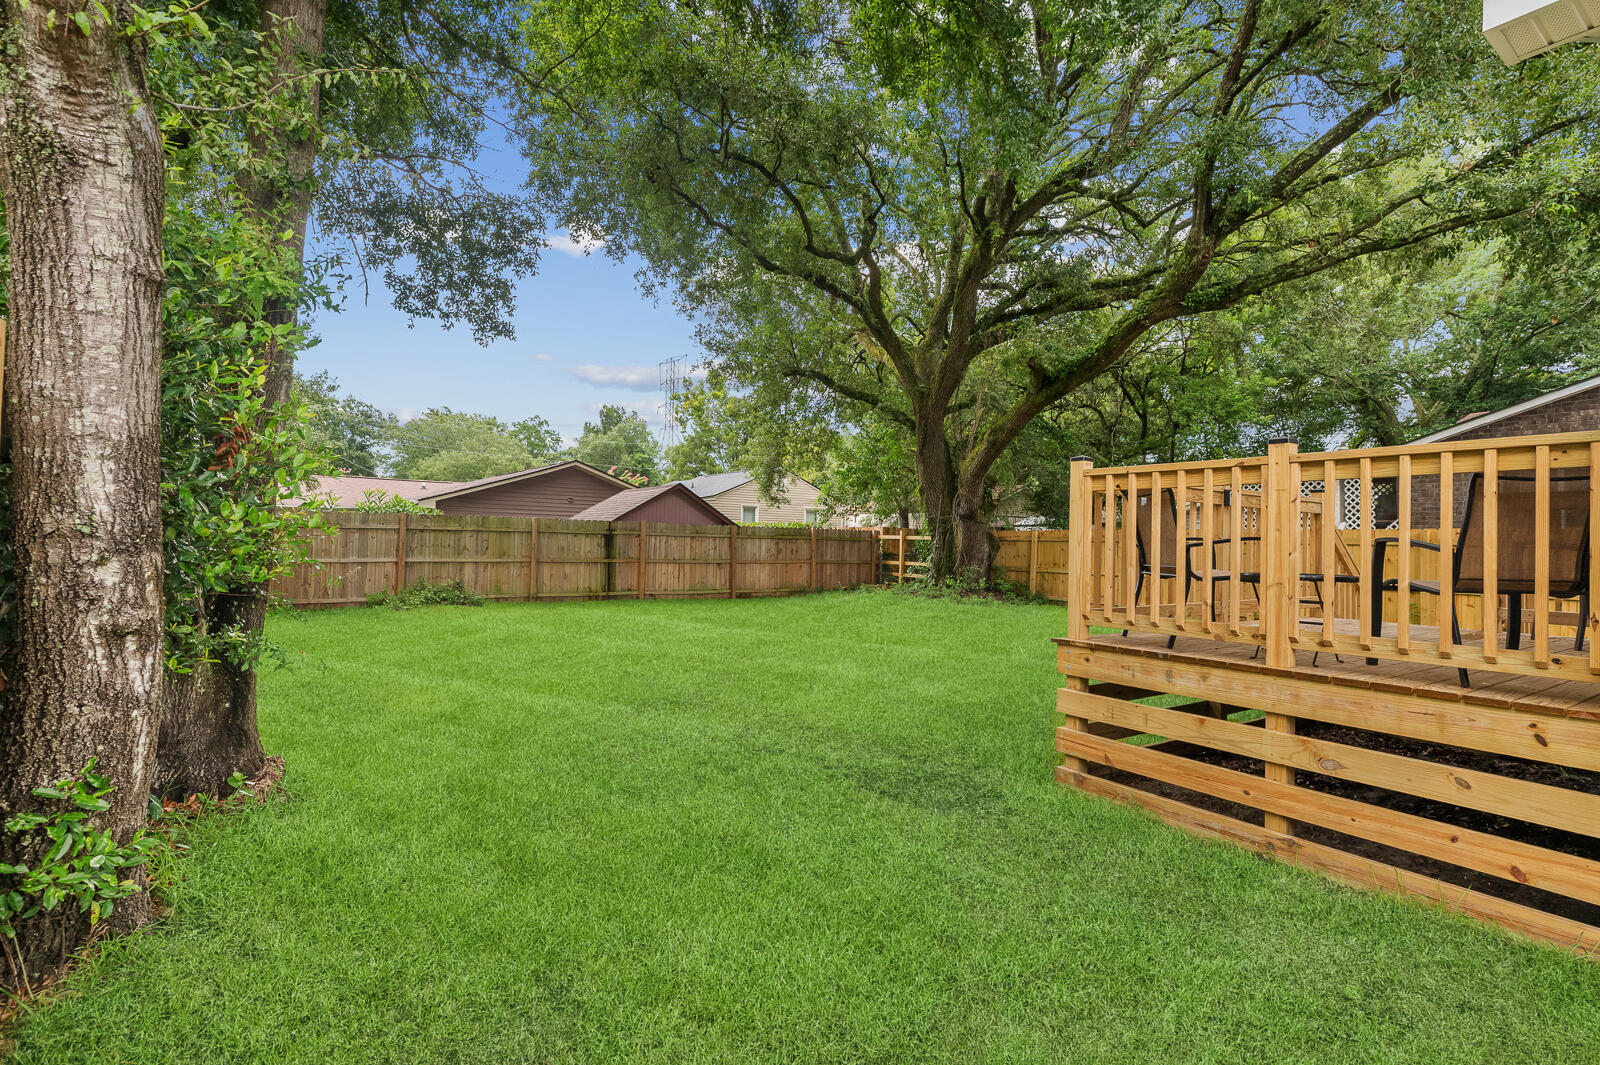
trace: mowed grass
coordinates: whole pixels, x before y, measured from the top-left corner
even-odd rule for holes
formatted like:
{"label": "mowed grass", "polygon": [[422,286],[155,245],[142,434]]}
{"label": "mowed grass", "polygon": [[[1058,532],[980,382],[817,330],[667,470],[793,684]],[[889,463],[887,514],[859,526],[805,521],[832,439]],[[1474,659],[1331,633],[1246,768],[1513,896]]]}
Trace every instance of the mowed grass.
{"label": "mowed grass", "polygon": [[1589,1062],[1600,1060],[1600,967],[1454,916],[1333,884],[1053,785],[1054,636],[1064,630],[1063,610],[863,592],[759,601],[608,603],[324,612],[272,624],[295,664],[263,677],[260,718],[269,750],[287,757],[291,801],[201,825],[160,928],[109,945],[15,1033],[19,1063],[250,1063],[1015,1062],[1126,1063]]}

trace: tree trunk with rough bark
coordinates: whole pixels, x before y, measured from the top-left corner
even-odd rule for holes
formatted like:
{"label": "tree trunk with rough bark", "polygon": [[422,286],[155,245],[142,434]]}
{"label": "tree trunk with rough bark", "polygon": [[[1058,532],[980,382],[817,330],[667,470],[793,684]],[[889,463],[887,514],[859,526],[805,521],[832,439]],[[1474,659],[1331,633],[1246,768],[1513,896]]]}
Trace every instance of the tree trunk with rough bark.
{"label": "tree trunk with rough bark", "polygon": [[[93,13],[87,34],[44,2],[3,4],[7,51],[0,62],[0,188],[10,245],[10,336],[3,426],[11,435],[16,637],[0,712],[0,818],[21,810],[55,808],[30,795],[30,789],[78,774],[93,757],[116,788],[101,822],[124,842],[144,823],[163,685],[162,527],[159,486],[164,159],[158,123],[149,105],[141,43]],[[55,969],[88,938],[89,925],[73,904],[26,922],[15,944],[31,978]],[[37,859],[39,839],[0,832],[0,855],[9,861]],[[119,928],[148,919],[148,897],[140,893],[116,907]]]}
{"label": "tree trunk with rough bark", "polygon": [[[257,727],[256,671],[225,660],[204,663],[191,673],[170,676],[170,692],[161,724],[159,783],[168,795],[223,794],[234,771],[252,778],[266,762]],[[315,139],[301,134],[274,144],[260,138],[253,144],[258,153],[279,159],[281,173],[243,178],[241,185],[254,213],[289,234],[288,245],[302,258],[311,202],[310,182],[315,164]],[[258,7],[258,28],[282,44],[280,68],[287,76],[301,59],[322,53],[327,0],[263,0]],[[232,629],[255,636],[263,630],[268,600],[265,585],[240,586],[207,598],[201,613],[210,631]],[[272,408],[288,401],[293,377],[293,353],[273,345],[264,391]],[[273,324],[290,324],[298,318],[296,306],[277,304],[267,307],[263,316]]]}
{"label": "tree trunk with rough bark", "polygon": [[915,455],[918,479],[928,526],[927,531],[930,538],[929,577],[940,582],[952,574],[956,553],[955,529],[952,520],[956,481],[949,444],[941,418],[920,415],[917,419]]}
{"label": "tree trunk with rough bark", "polygon": [[983,491],[987,476],[987,468],[981,472],[970,469],[964,470],[954,500],[954,521],[956,537],[955,573],[987,582],[998,541],[991,529],[988,518],[983,512]]}

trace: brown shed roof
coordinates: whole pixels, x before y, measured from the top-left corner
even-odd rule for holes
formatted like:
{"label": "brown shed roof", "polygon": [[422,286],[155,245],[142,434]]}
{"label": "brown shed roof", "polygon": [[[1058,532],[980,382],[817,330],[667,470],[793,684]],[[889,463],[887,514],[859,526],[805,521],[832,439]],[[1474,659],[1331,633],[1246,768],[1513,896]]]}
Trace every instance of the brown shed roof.
{"label": "brown shed roof", "polygon": [[680,503],[686,502],[694,511],[704,515],[708,524],[732,525],[737,524],[721,513],[680,482],[650,487],[635,488],[620,492],[574,515],[573,519],[615,521],[626,520],[653,501],[670,495],[678,498]]}
{"label": "brown shed roof", "polygon": [[513,483],[521,480],[535,478],[561,469],[574,468],[623,489],[630,488],[629,483],[606,472],[577,460],[566,460],[526,470],[451,485],[429,493],[419,498],[430,501],[470,493],[490,486]]}

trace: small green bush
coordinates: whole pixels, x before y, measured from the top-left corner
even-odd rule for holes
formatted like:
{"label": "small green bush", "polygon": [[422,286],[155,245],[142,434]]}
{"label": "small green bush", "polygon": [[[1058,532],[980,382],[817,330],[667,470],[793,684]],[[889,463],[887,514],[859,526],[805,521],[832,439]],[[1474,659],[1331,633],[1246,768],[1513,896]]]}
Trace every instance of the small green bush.
{"label": "small green bush", "polygon": [[460,580],[450,580],[435,584],[419,581],[397,592],[385,589],[367,596],[367,606],[389,606],[400,611],[428,605],[482,606],[488,601],[485,596],[464,586]]}

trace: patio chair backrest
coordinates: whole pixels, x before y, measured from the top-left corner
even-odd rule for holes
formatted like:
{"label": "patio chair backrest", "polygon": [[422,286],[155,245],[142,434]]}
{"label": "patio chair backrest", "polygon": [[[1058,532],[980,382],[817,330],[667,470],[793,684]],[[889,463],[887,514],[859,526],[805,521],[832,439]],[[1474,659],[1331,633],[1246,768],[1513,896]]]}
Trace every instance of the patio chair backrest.
{"label": "patio chair backrest", "polygon": [[[1161,525],[1161,563],[1163,570],[1177,571],[1184,565],[1187,541],[1187,535],[1178,518],[1175,493],[1172,489],[1162,489],[1161,494],[1165,505]],[[1146,568],[1151,563],[1148,545],[1152,543],[1152,495],[1149,489],[1142,489],[1137,495],[1136,518],[1136,537],[1140,568]]]}
{"label": "patio chair backrest", "polygon": [[[1587,472],[1552,471],[1549,481],[1549,572],[1550,594],[1561,599],[1576,596],[1586,588],[1588,579],[1590,480]],[[1536,475],[1530,471],[1498,474],[1497,567],[1497,591],[1502,594],[1532,594],[1534,590],[1536,540]],[[1469,482],[1466,509],[1456,551],[1454,587],[1460,593],[1482,593],[1484,573],[1484,476],[1477,472]]]}

